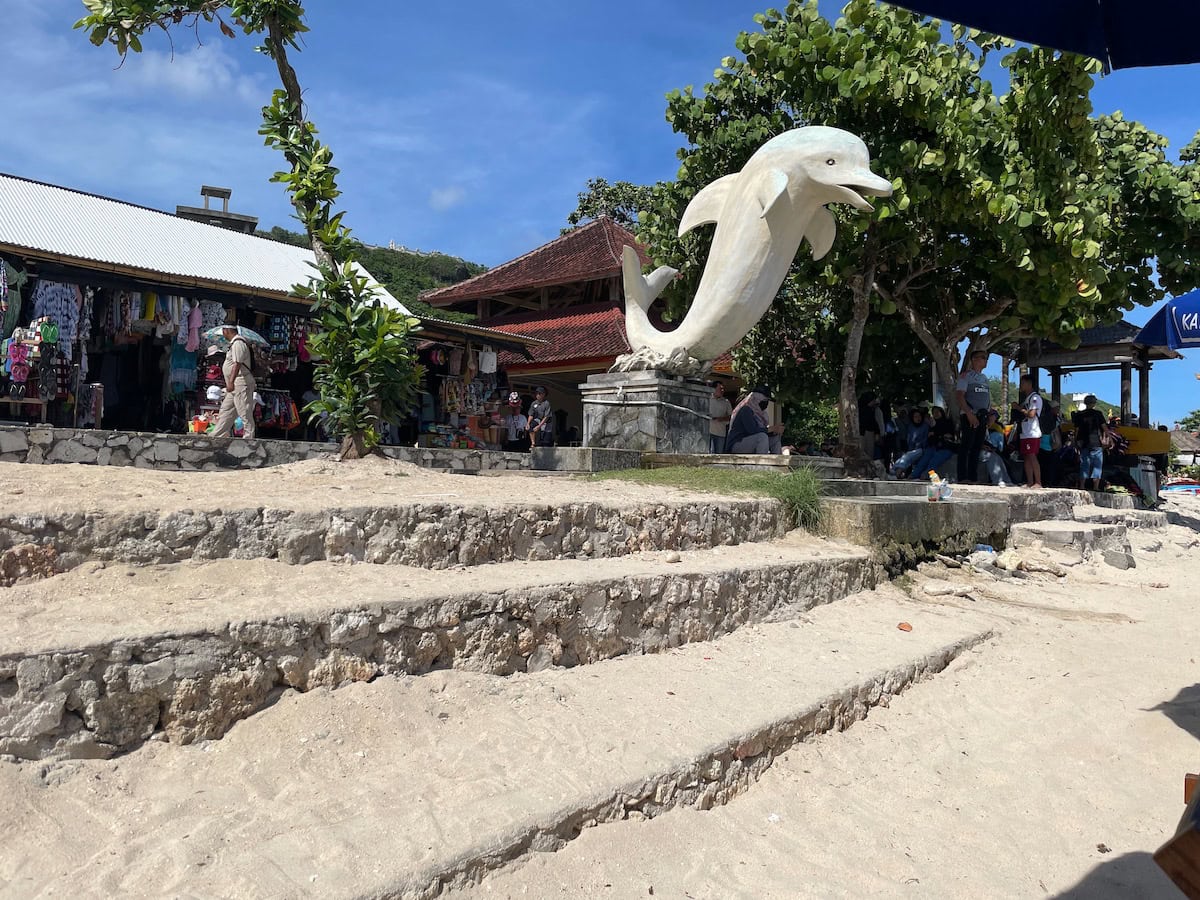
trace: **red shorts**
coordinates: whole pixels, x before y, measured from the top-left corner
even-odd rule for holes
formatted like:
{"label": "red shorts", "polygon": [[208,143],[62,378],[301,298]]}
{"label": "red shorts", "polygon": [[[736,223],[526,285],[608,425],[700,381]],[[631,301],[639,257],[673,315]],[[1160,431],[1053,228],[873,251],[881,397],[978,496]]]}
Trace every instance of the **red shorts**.
{"label": "red shorts", "polygon": [[1020,438],[1019,447],[1021,455],[1026,457],[1037,456],[1040,449],[1040,438]]}

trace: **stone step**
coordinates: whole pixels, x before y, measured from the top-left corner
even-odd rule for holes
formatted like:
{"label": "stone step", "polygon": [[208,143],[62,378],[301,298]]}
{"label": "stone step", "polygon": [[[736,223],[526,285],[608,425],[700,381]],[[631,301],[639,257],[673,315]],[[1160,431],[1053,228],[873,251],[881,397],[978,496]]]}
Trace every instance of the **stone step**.
{"label": "stone step", "polygon": [[1102,507],[1098,506],[1078,506],[1073,511],[1073,518],[1077,521],[1098,524],[1118,524],[1130,528],[1158,530],[1165,528],[1169,523],[1167,514],[1161,511]]}
{"label": "stone step", "polygon": [[1127,568],[1132,566],[1131,548],[1125,524],[1094,524],[1089,522],[1067,521],[1041,521],[1016,524],[1012,527],[1011,536],[1012,545],[1018,548],[1036,544],[1083,559],[1091,558],[1095,554],[1119,554],[1128,558],[1129,564],[1120,567]]}
{"label": "stone step", "polygon": [[42,557],[45,565],[63,572],[90,560],[143,564],[222,559],[269,559],[297,565],[323,560],[348,560],[439,569],[523,559],[608,558],[645,550],[684,550],[780,538],[791,526],[782,504],[769,499],[717,498],[711,500],[666,502],[629,507],[582,502],[556,504],[518,503],[492,507],[439,503],[337,507],[321,509],[251,508],[152,510],[129,512],[12,512],[0,514],[0,573],[20,569],[25,559]]}
{"label": "stone step", "polygon": [[[532,851],[554,850],[595,823],[652,816],[679,805],[711,808],[743,790],[781,754],[813,734],[846,728],[917,680],[933,675],[989,635],[989,620],[976,614],[916,604],[889,590],[812,610],[805,625],[782,623],[747,628],[714,643],[694,644],[662,654],[624,657],[591,666],[504,678],[457,671],[284,696],[267,711],[238,725],[224,740],[198,746],[152,743],[118,760],[80,760],[0,766],[0,812],[8,823],[2,875],[15,896],[58,896],[155,894],[246,897],[432,897],[448,886],[467,884]],[[48,846],[70,846],[71,860],[45,859]]]}
{"label": "stone step", "polygon": [[0,752],[23,757],[104,755],[136,746],[157,732],[178,743],[220,737],[238,720],[261,709],[282,689],[308,690],[387,675],[420,674],[436,669],[459,668],[502,675],[554,666],[576,666],[623,654],[650,653],[728,633],[746,624],[787,618],[875,585],[881,572],[863,551],[796,533],[778,542],[681,553],[645,553],[607,560],[517,562],[436,572],[416,567],[318,564],[295,568],[276,561],[221,561],[140,568],[92,563],[54,578],[0,590],[7,625],[0,635]]}

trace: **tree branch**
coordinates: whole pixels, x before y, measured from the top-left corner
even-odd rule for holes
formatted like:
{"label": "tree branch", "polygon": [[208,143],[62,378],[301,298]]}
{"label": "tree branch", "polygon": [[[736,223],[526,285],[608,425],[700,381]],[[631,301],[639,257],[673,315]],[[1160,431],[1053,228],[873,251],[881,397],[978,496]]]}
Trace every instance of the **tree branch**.
{"label": "tree branch", "polygon": [[972,330],[996,318],[1015,302],[1015,298],[1008,298],[997,302],[972,318],[963,321],[947,336],[957,343],[967,337]]}

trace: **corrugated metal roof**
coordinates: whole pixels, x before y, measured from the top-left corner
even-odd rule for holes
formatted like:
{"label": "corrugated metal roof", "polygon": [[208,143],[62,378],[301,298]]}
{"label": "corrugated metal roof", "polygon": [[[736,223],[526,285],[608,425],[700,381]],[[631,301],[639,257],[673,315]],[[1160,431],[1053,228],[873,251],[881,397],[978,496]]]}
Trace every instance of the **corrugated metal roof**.
{"label": "corrugated metal roof", "polygon": [[[83,267],[118,267],[164,278],[183,287],[219,285],[234,293],[290,295],[295,284],[307,284],[313,278],[315,257],[311,250],[176,217],[172,214],[92,194],[0,173],[0,245],[77,261]],[[409,312],[371,277],[385,304]]]}

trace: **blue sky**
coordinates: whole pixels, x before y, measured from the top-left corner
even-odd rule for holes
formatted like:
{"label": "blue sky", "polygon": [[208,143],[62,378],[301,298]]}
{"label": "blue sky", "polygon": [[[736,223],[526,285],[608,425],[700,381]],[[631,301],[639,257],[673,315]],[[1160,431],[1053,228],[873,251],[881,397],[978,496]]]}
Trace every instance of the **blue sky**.
{"label": "blue sky", "polygon": [[[458,4],[312,0],[304,52],[294,58],[312,117],[336,153],[348,223],[364,241],[444,251],[493,266],[556,236],[589,176],[645,183],[674,176],[679,140],[664,120],[664,94],[671,89],[705,84],[740,30],[754,28],[753,15],[770,4],[756,0],[573,0],[569,3],[467,0]],[[188,31],[176,34],[174,52],[160,36],[118,70],[112,48],[97,49],[70,27],[84,10],[79,0],[6,0],[0,50],[9,81],[0,147],[0,170],[163,208],[198,203],[201,183],[233,187],[232,209],[259,216],[263,226],[293,225],[283,189],[267,182],[278,162],[257,136],[259,109],[277,83],[273,66],[242,38],[231,41],[206,28],[201,47]],[[1200,126],[1200,65],[1120,72],[1100,80],[1092,95],[1098,113],[1120,109],[1168,137],[1177,150]],[[1200,406],[1199,355],[1154,369],[1154,417],[1168,420]],[[1116,375],[1077,376],[1068,387],[1116,397]],[[1129,317],[1140,324],[1151,312],[1139,310]],[[822,3],[823,12],[835,15],[838,4]]]}

